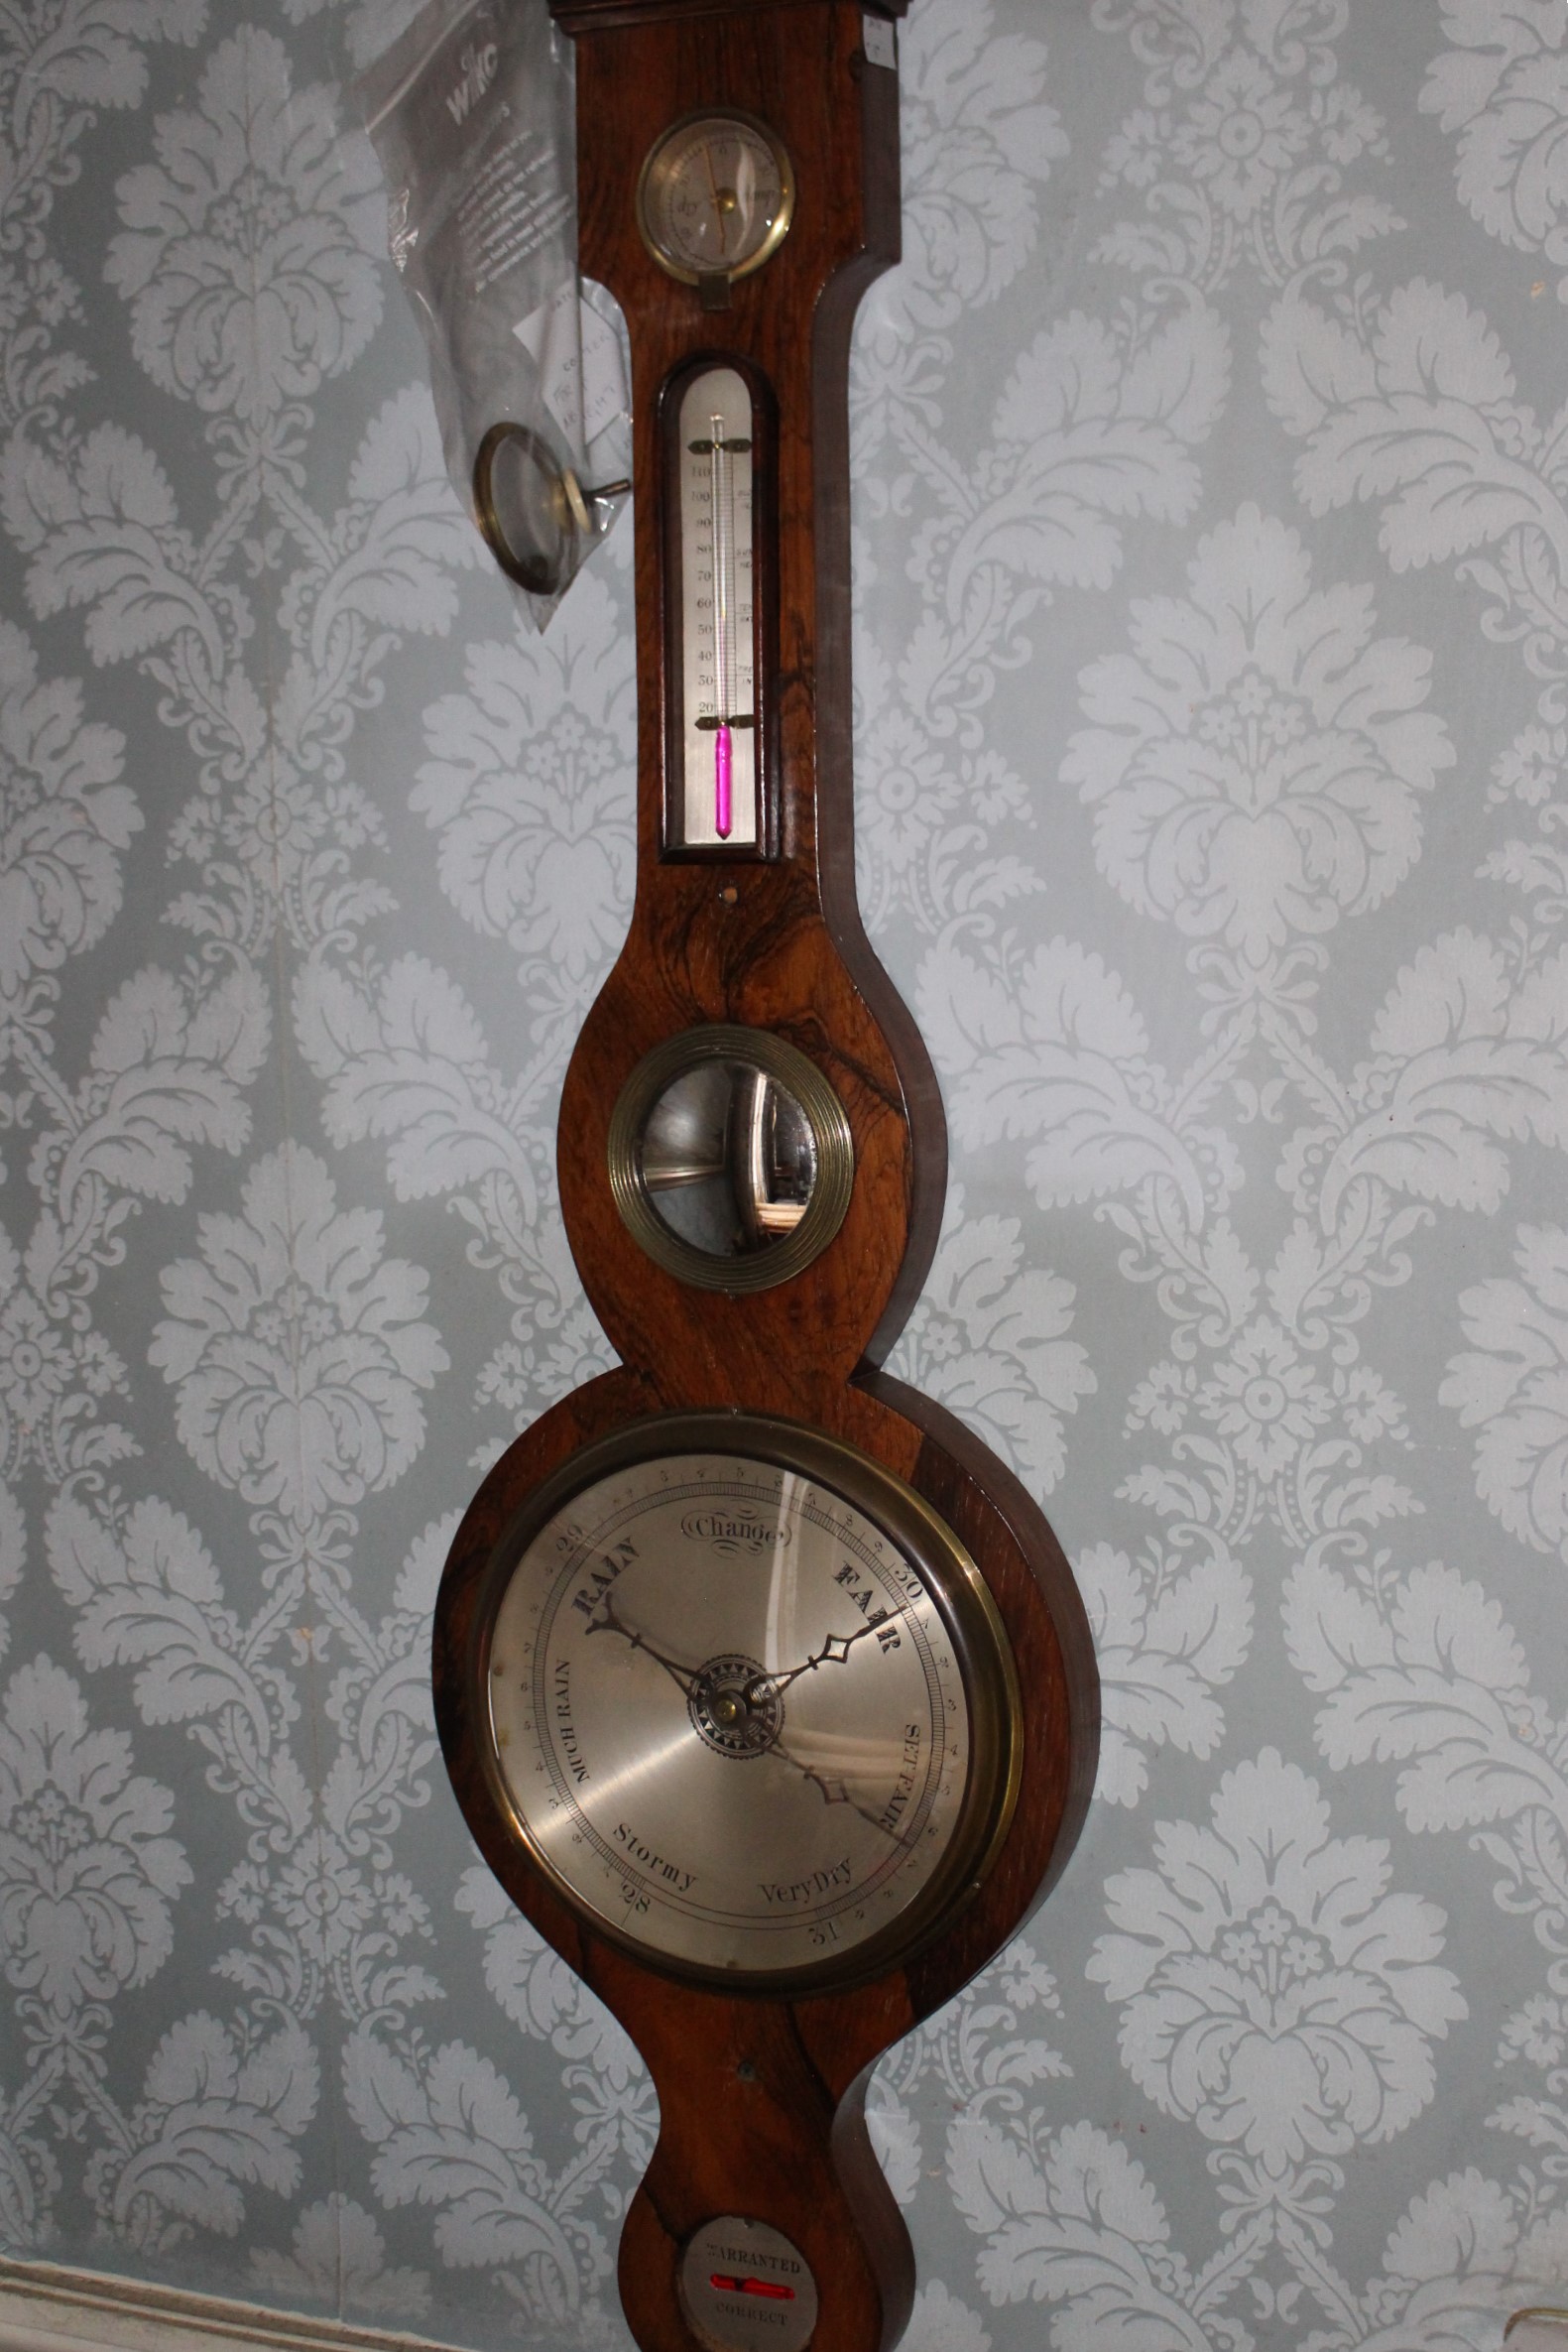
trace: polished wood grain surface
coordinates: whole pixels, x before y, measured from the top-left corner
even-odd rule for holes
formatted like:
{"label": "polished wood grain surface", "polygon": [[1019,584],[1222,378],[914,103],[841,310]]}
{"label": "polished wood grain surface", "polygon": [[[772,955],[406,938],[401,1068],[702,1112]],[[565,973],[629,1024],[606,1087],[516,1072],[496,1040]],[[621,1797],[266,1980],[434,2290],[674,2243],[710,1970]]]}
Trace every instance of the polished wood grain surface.
{"label": "polished wood grain surface", "polygon": [[[628,942],[584,1029],[566,1078],[560,1132],[562,1197],[573,1254],[612,1344],[632,1363],[679,1357],[698,1402],[730,1383],[745,1395],[803,1360],[836,1381],[884,1352],[919,1291],[935,1242],[945,1181],[945,1138],[935,1083],[919,1037],[864,937],[852,890],[847,419],[847,345],[862,288],[898,254],[897,76],[864,62],[858,8],[817,3],[697,21],[660,20],[577,40],[582,268],[616,294],[631,324],[635,429],[639,732],[639,884]],[[821,1066],[851,1120],[860,1180],[835,1244],[800,1281],[744,1301],[717,1299],[653,1272],[615,1210],[606,1176],[605,1139],[613,1102],[638,1059],[663,1036],[721,1019],[777,1031]],[[668,736],[666,511],[661,402],[667,378],[695,354],[738,358],[771,385],[779,427],[774,466],[776,644],[763,650],[771,694],[779,856],[719,865],[661,857]],[[723,104],[762,114],[786,144],[798,187],[790,232],[770,264],[733,284],[728,311],[705,313],[697,291],[672,281],[649,255],[636,224],[637,175],[654,136],[683,113]]]}
{"label": "polished wood grain surface", "polygon": [[[551,0],[555,20],[576,37],[582,269],[617,295],[631,329],[635,413],[639,882],[627,943],[585,1025],[565,1081],[559,1133],[560,1195],[573,1257],[623,1367],[572,1394],[522,1435],[486,1479],[459,1529],[438,1599],[434,1662],[437,1719],[454,1787],[486,1859],[519,1907],[621,2020],[650,2066],[661,2102],[661,2139],[622,2235],[619,2285],[643,2352],[700,2352],[675,2291],[680,2249],[693,2227],[737,2210],[783,2229],[811,2263],[822,2303],[811,2352],[884,2352],[901,2332],[913,2289],[908,2238],[868,2145],[862,2105],[867,2074],[883,2050],[960,1989],[1027,1918],[1066,1859],[1086,1805],[1098,1749],[1098,1687],[1087,1624],[1069,1569],[1041,1513],[1017,1480],[948,1414],[876,1370],[917,1295],[933,1252],[945,1186],[945,1136],[934,1076],[912,1021],[865,940],[853,893],[847,383],[849,338],[862,290],[898,253],[898,77],[864,57],[861,9],[830,0]],[[695,1988],[597,1937],[531,1862],[497,1801],[477,1744],[478,1610],[491,1555],[528,1496],[582,1445],[651,1415],[720,1406],[767,1413],[828,1430],[903,1477],[940,1513],[980,1564],[1012,1644],[1025,1706],[1021,1799],[985,1883],[923,1945],[873,1981],[795,2001]],[[646,1257],[617,1214],[605,1161],[610,1113],[625,1081],[651,1047],[699,1023],[743,1022],[786,1038],[828,1077],[848,1113],[857,1163],[844,1225],[814,1264],[774,1289],[737,1298],[689,1288]],[[735,363],[768,393],[774,421],[759,659],[764,670],[776,826],[769,856],[666,854],[670,595],[666,385],[695,357]],[[635,225],[637,176],[653,141],[680,115],[722,105],[761,115],[786,144],[798,182],[794,218],[780,251],[714,309],[657,266]]]}
{"label": "polished wood grain surface", "polygon": [[1037,1506],[977,1440],[930,1401],[880,1374],[822,1395],[809,1420],[891,1467],[938,1509],[981,1566],[1011,1642],[1026,1706],[1021,1797],[1000,1852],[977,1895],[923,1949],[868,1984],[794,2001],[714,1993],[643,1965],[592,1932],[522,1851],[484,1768],[470,1696],[483,1682],[476,1615],[491,1557],[527,1496],[582,1446],[675,1402],[659,1375],[624,1367],[572,1394],[520,1437],[487,1478],[457,1534],[438,1604],[434,1668],[437,1721],[455,1791],[482,1853],[511,1897],[623,2023],[653,2073],[661,2107],[661,2141],[628,2219],[620,2270],[623,2304],[644,2352],[693,2352],[673,2284],[680,2247],[692,2228],[716,2213],[741,2210],[785,2231],[810,2261],[824,2299],[812,2352],[873,2352],[896,2339],[912,2282],[906,2236],[863,2136],[864,2080],[880,2053],[957,1992],[1025,1921],[1065,1861],[1086,1808],[1097,1754],[1098,1690],[1088,1630],[1068,1568]]}
{"label": "polished wood grain surface", "polygon": [[[746,15],[769,8],[808,4],[808,0],[659,0],[651,7],[648,0],[550,0],[553,19],[569,33],[638,25],[655,20]],[[876,0],[872,13],[892,20],[905,17],[908,0]]]}

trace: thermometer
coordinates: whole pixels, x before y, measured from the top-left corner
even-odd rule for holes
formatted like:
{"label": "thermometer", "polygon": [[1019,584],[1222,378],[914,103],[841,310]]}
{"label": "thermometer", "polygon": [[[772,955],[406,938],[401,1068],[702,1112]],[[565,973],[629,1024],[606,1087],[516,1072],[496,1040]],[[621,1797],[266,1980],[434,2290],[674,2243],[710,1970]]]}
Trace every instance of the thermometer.
{"label": "thermometer", "polygon": [[733,745],[731,699],[734,670],[730,652],[736,611],[733,498],[733,470],[737,451],[726,441],[724,417],[716,411],[710,419],[709,453],[712,515],[713,666],[716,684],[714,790],[714,824],[719,838],[727,841],[733,828]]}
{"label": "thermometer", "polygon": [[679,394],[676,445],[680,591],[679,602],[681,707],[667,847],[755,852],[759,839],[759,817],[753,542],[755,446],[751,390],[737,369],[718,366],[701,368]]}

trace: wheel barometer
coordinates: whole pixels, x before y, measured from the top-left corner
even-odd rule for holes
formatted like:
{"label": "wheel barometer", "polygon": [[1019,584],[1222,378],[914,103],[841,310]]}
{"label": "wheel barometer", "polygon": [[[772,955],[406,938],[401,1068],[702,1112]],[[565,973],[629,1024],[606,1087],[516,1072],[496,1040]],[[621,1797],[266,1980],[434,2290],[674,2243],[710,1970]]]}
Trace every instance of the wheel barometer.
{"label": "wheel barometer", "polygon": [[847,352],[859,293],[898,253],[897,14],[831,0],[550,0],[576,47],[581,262],[622,304],[634,357],[639,877],[631,933],[570,1060],[558,1133],[562,1205],[578,1270],[622,1366],[571,1395],[518,1439],[483,1484],[458,1533],[436,1605],[436,1713],[452,1783],[482,1851],[514,1900],[623,2022],[651,2067],[662,2108],[659,2144],[622,2231],[621,2298],[643,2352],[883,2352],[900,2333],[913,2288],[909,2244],[864,2132],[862,2090],[874,2060],[991,1959],[1041,1897],[1076,1835],[1096,1762],[1097,1694],[1086,1621],[1047,1523],[1009,1472],[941,1409],[877,1371],[929,1267],[946,1175],[939,1101],[921,1042],[859,929],[851,859]]}

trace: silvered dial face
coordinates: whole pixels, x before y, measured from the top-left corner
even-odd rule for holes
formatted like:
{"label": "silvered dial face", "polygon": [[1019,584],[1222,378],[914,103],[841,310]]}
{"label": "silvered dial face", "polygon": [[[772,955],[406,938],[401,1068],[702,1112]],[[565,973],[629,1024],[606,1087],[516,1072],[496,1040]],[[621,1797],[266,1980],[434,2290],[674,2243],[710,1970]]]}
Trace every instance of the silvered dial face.
{"label": "silvered dial face", "polygon": [[[995,1834],[1007,1800],[1009,1745],[989,1719],[976,1747],[975,1675],[992,1691],[1012,1690],[1005,1641],[957,1541],[902,1485],[840,1448],[859,1476],[843,1481],[749,1454],[691,1449],[622,1462],[567,1496],[525,1540],[500,1588],[487,1667],[493,1764],[533,1855],[604,1928],[672,1966],[734,1978],[856,1970],[960,1899]],[[910,1538],[888,1532],[901,1510],[909,1515]]]}
{"label": "silvered dial face", "polygon": [[638,219],[645,241],[662,267],[688,283],[710,276],[739,277],[759,267],[774,251],[787,230],[793,197],[792,176],[784,150],[765,124],[740,113],[714,112],[678,122],[658,141],[645,164],[638,194]]}

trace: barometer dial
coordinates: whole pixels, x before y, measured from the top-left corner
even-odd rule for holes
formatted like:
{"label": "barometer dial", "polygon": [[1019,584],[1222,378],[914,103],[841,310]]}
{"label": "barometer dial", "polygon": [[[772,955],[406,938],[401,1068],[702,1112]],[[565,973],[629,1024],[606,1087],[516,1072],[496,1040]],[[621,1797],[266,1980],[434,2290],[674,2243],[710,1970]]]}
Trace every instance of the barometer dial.
{"label": "barometer dial", "polygon": [[675,1971],[755,1986],[863,1977],[921,1942],[978,1886],[1011,1812],[1019,1760],[1017,1691],[1006,1637],[969,1554],[929,1507],[888,1472],[823,1434],[750,1416],[705,1416],[642,1425],[580,1453],[497,1548],[480,1613],[478,1670],[488,1690],[489,1772],[514,1834],[595,1927]]}

